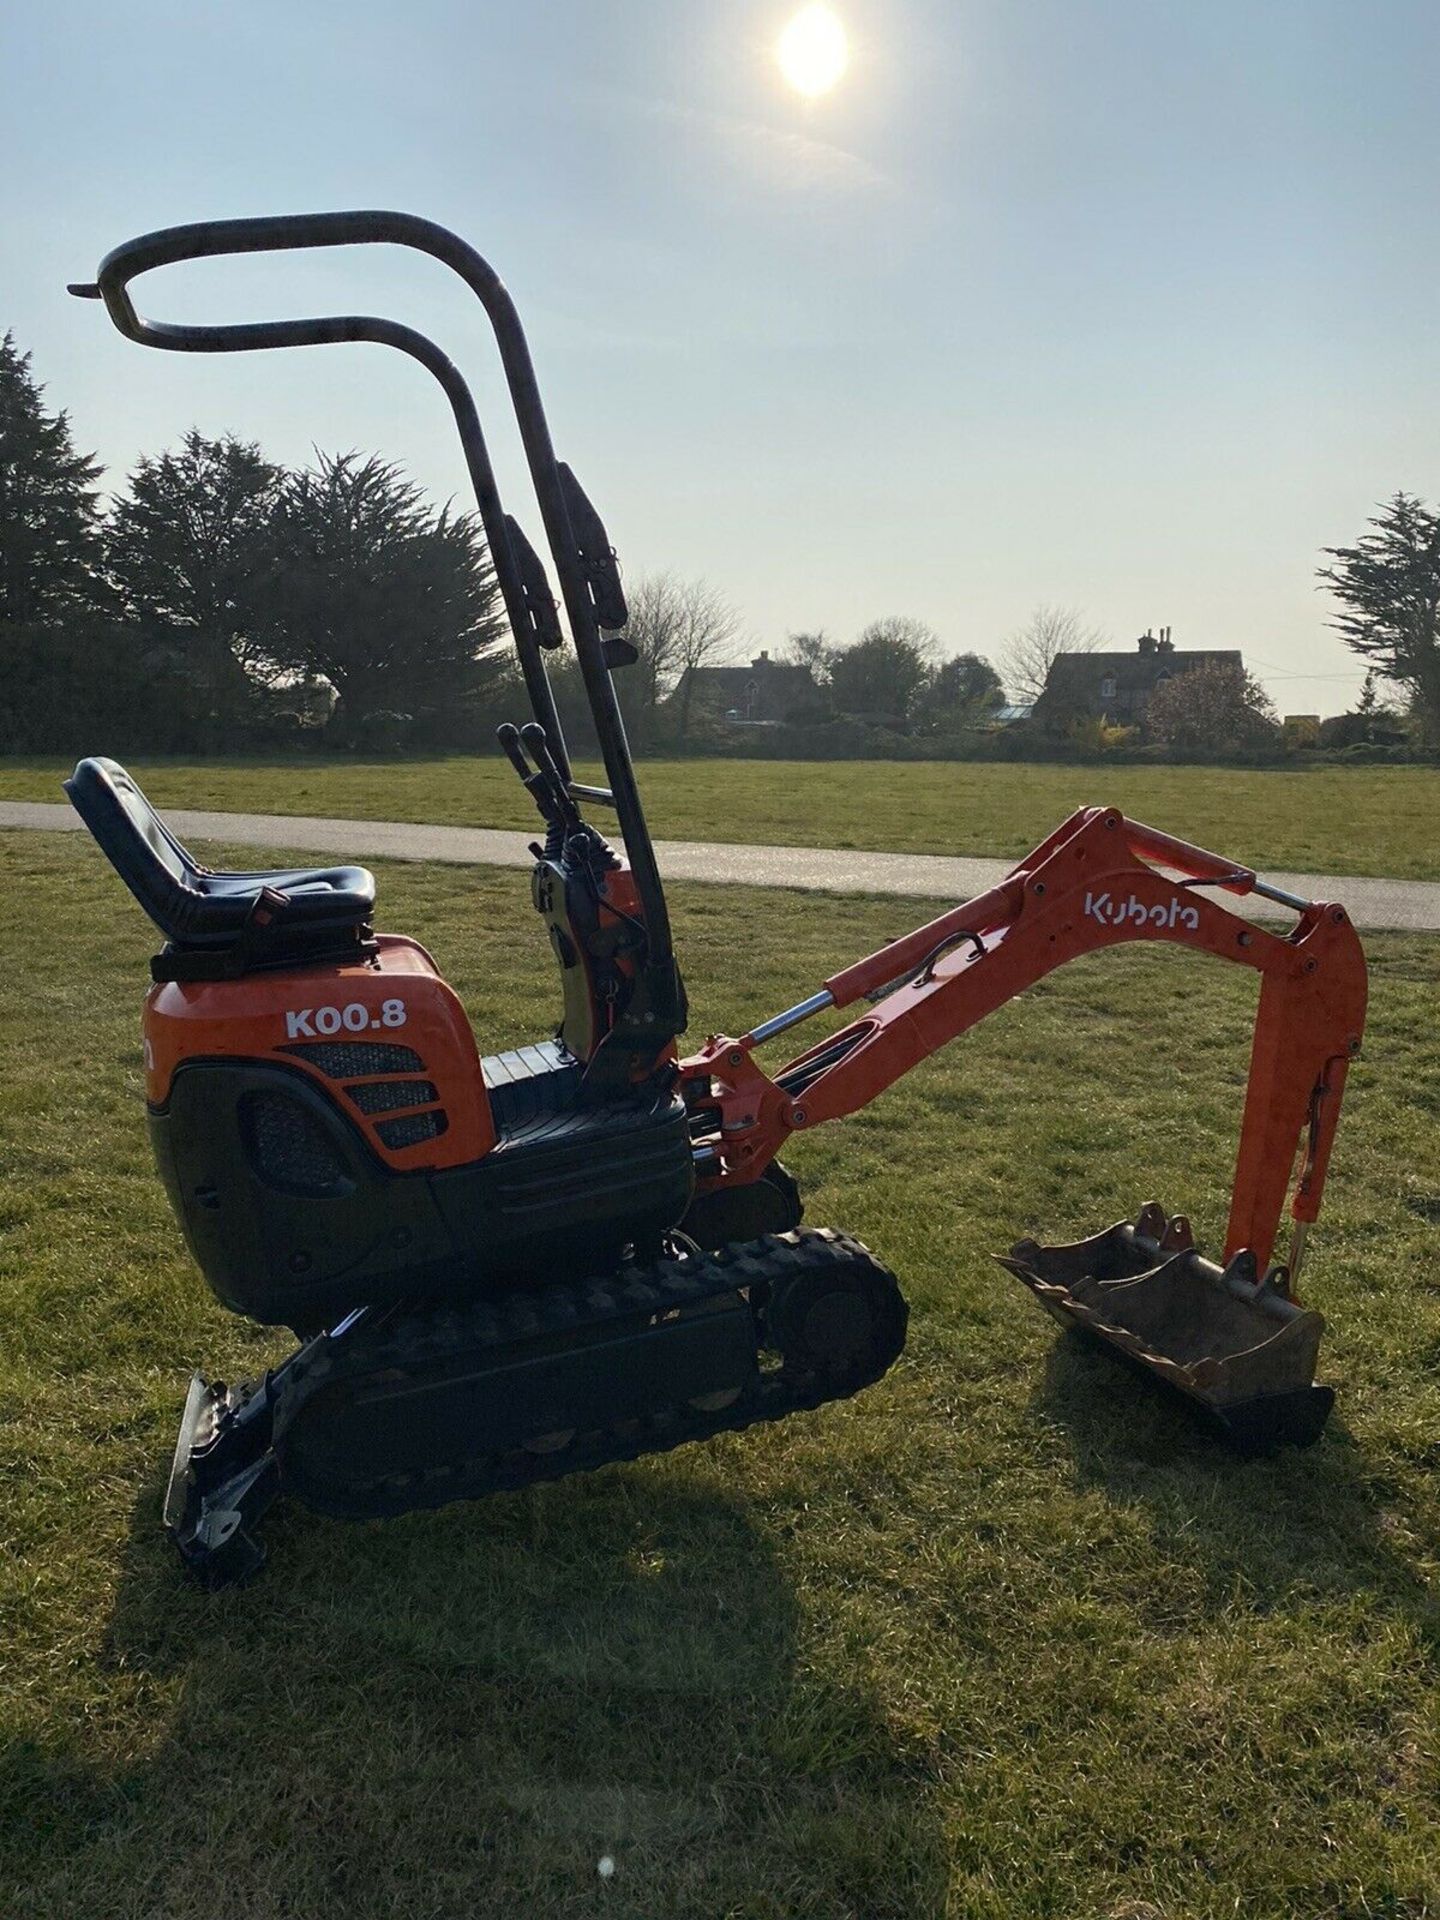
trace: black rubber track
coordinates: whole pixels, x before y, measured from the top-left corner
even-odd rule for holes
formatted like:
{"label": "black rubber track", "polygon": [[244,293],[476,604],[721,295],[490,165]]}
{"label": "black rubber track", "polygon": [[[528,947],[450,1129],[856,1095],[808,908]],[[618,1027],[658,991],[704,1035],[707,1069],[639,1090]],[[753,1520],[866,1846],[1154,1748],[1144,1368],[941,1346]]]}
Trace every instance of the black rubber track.
{"label": "black rubber track", "polygon": [[[858,1241],[830,1229],[806,1229],[588,1278],[494,1296],[469,1306],[391,1317],[380,1326],[322,1346],[291,1380],[276,1411],[274,1442],[283,1487],[322,1512],[345,1518],[379,1518],[521,1488],[741,1429],[855,1394],[881,1377],[903,1349],[908,1311],[894,1276]],[[533,1341],[665,1314],[728,1295],[747,1296],[766,1350],[768,1309],[815,1286],[860,1296],[868,1311],[868,1337],[843,1365],[830,1371],[779,1353],[777,1363],[756,1373],[736,1402],[715,1412],[677,1405],[611,1427],[579,1433],[555,1452],[499,1450],[405,1474],[343,1479],[307,1450],[306,1439],[346,1419],[348,1398],[381,1375],[423,1380],[428,1365],[453,1366],[457,1355],[471,1354],[488,1365],[503,1364],[508,1350],[518,1358]]]}

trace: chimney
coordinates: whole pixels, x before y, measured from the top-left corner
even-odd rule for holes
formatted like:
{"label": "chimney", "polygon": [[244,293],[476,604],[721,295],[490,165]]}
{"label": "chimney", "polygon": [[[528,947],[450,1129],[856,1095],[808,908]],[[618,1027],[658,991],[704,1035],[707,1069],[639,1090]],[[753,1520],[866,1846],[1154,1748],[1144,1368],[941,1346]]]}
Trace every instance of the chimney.
{"label": "chimney", "polygon": [[1145,655],[1153,654],[1156,649],[1156,640],[1151,630],[1147,629],[1145,633],[1139,638],[1137,643],[1140,654]]}
{"label": "chimney", "polygon": [[1165,653],[1173,653],[1174,649],[1173,642],[1171,638],[1171,628],[1167,625],[1162,630],[1158,645],[1158,651]]}
{"label": "chimney", "polygon": [[752,671],[758,671],[761,667],[770,663],[770,658],[768,650],[762,649],[758,656],[752,662]]}

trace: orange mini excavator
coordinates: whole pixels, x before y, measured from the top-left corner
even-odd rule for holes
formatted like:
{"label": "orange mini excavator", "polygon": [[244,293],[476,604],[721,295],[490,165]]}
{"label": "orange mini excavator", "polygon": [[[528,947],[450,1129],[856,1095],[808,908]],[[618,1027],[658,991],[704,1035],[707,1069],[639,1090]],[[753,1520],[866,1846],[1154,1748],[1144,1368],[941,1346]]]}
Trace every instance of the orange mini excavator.
{"label": "orange mini excavator", "polygon": [[[555,459],[524,336],[510,298],[485,260],[443,227],[394,212],[353,212],[196,224],[122,244],[76,294],[102,300],[119,331],[146,346],[205,353],[363,341],[398,347],[439,379],[456,419],[534,718],[498,738],[543,821],[531,885],[561,976],[564,1012],[552,1041],[480,1056],[465,1013],[422,945],[374,928],[375,885],[363,868],[214,873],[193,860],[114,761],[83,760],[66,788],[94,836],[163,936],[144,1013],[149,1128],[161,1174],[191,1252],[222,1303],[300,1336],[291,1357],[248,1385],[192,1380],[165,1504],[164,1521],[189,1568],[210,1586],[248,1577],[264,1558],[255,1523],[281,1491],[337,1516],[381,1516],[526,1485],[812,1408],[878,1381],[903,1348],[908,1310],[892,1274],[852,1237],[801,1224],[801,1199],[779,1156],[792,1136],[860,1108],[914,1065],[1067,960],[1124,941],[1166,941],[1254,969],[1262,985],[1223,1265],[1200,1257],[1185,1220],[1154,1208],[1073,1246],[1017,1245],[1006,1262],[1045,1305],[1190,1396],[1242,1446],[1315,1438],[1333,1397],[1313,1380],[1321,1320],[1292,1296],[1303,1230],[1317,1216],[1349,1062],[1361,1044],[1366,988],[1363,953],[1344,909],[1288,896],[1228,861],[1099,807],[1074,813],[993,889],[836,973],[797,1005],[682,1057],[686,1007],[661,883],[617,704],[614,676],[632,660],[621,581],[603,525],[570,469]],[[609,784],[574,780],[544,660],[567,642],[542,561],[502,506],[470,389],[434,342],[396,321],[354,315],[226,326],[160,325],[137,314],[128,283],[150,269],[194,258],[357,243],[403,244],[451,266],[480,298],[496,337]],[[812,1016],[847,1007],[856,1016],[774,1071],[759,1051]],[[1219,905],[1214,892],[1276,901],[1297,917],[1284,938]],[[1287,1265],[1272,1260],[1286,1195],[1296,1227]],[[613,810],[619,848],[582,817],[581,803]]]}

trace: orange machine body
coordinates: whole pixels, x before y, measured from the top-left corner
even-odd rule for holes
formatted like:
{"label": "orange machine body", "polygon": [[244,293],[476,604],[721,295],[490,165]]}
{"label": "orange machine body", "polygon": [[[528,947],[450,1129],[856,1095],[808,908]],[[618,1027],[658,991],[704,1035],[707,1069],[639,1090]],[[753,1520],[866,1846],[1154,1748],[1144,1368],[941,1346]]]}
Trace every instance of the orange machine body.
{"label": "orange machine body", "polygon": [[[472,1163],[491,1152],[497,1137],[473,1032],[461,1004],[422,945],[401,936],[379,935],[375,954],[367,959],[247,974],[237,979],[165,982],[154,985],[146,998],[143,1029],[147,1101],[155,1109],[166,1104],[177,1068],[198,1060],[239,1059],[268,1062],[305,1075],[337,1102],[379,1158],[397,1173],[447,1169]],[[426,1114],[425,1137],[407,1138],[421,1131],[413,1122]]]}

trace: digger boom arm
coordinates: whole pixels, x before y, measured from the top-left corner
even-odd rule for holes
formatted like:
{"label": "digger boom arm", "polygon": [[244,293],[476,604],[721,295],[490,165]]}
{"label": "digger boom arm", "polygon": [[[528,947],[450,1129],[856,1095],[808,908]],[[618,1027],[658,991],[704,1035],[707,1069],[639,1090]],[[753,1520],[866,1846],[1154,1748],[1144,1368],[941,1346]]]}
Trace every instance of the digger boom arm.
{"label": "digger boom arm", "polygon": [[[1258,927],[1195,889],[1199,885],[1292,900],[1259,882],[1254,872],[1103,808],[1075,813],[993,889],[832,976],[809,1002],[739,1040],[716,1038],[681,1067],[697,1123],[697,1160],[702,1188],[758,1179],[791,1134],[858,1110],[912,1067],[1058,967],[1087,953],[1130,941],[1163,940],[1247,966],[1262,977],[1225,1251],[1227,1259],[1248,1248],[1262,1269],[1271,1259],[1299,1147],[1305,1152],[1290,1201],[1293,1219],[1310,1223],[1318,1212],[1349,1062],[1361,1045],[1366,997],[1364,953],[1346,911],[1336,904],[1292,902],[1300,916],[1288,938]],[[754,1061],[753,1047],[803,1014],[873,1000],[865,1012],[770,1076]]]}

